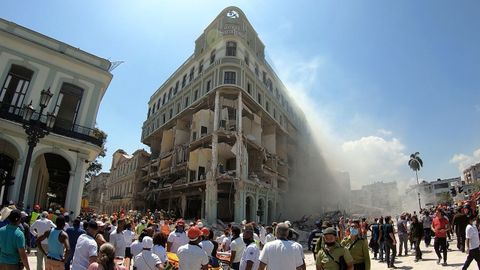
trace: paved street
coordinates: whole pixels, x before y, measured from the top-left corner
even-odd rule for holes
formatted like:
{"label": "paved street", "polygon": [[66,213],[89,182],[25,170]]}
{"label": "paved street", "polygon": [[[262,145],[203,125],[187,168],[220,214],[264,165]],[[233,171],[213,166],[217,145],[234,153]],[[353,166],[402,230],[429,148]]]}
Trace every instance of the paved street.
{"label": "paved street", "polygon": [[[456,241],[454,240],[450,242],[450,248],[454,250],[448,252],[448,266],[443,266],[435,264],[437,258],[432,245],[427,249],[422,242],[423,261],[416,263],[414,261],[415,257],[413,251],[410,251],[408,257],[401,257],[397,258],[395,264],[397,267],[397,269],[408,269],[423,270],[446,269],[452,270],[455,269],[462,269],[462,267],[467,255],[456,250]],[[315,266],[312,253],[306,254],[307,264],[307,270],[311,270],[315,269]],[[372,260],[372,266],[371,270],[381,270],[388,269],[385,263],[380,263],[377,261]],[[469,269],[477,269],[475,261],[470,265]],[[433,244],[433,238],[432,241]]]}

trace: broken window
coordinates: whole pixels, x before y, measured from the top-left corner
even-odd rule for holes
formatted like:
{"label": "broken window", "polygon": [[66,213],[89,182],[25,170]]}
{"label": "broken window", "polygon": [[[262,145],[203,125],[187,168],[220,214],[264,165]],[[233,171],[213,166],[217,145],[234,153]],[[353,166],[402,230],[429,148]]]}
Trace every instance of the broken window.
{"label": "broken window", "polygon": [[200,75],[203,70],[203,61],[202,59],[199,63],[198,74]]}
{"label": "broken window", "polygon": [[201,126],[201,136],[202,136],[206,135],[208,131],[207,127],[203,126]]}
{"label": "broken window", "polygon": [[226,56],[236,56],[236,52],[237,46],[236,42],[230,41],[228,41],[226,45]]}
{"label": "broken window", "polygon": [[75,85],[68,83],[63,83],[62,87],[59,94],[54,111],[55,116],[56,114],[55,127],[71,130],[73,128],[77,118],[80,107],[81,100],[83,95],[83,89]]}
{"label": "broken window", "polygon": [[211,53],[210,58],[210,64],[213,64],[215,60],[216,54],[215,56],[216,52],[214,49]]}
{"label": "broken window", "polygon": [[236,74],[235,72],[227,71],[224,74],[224,83],[227,84],[235,84],[236,82]]}
{"label": "broken window", "polygon": [[[0,102],[4,104],[8,104],[19,109],[23,106],[24,98],[33,75],[33,71],[21,66],[17,65],[12,65],[3,86],[0,90]],[[10,112],[14,112],[13,109],[15,108],[11,108]]]}
{"label": "broken window", "polygon": [[202,166],[198,167],[198,180],[205,180],[206,178],[206,171],[205,167],[200,167]]}

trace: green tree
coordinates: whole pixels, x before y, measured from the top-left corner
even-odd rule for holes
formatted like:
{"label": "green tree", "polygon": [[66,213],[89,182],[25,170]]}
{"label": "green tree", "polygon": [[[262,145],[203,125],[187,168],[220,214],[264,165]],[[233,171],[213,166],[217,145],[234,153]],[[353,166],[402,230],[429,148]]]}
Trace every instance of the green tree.
{"label": "green tree", "polygon": [[[419,188],[419,185],[418,172],[423,166],[423,162],[419,155],[421,154],[419,152],[415,152],[415,153],[410,155],[410,159],[408,162],[409,167],[414,171],[415,171],[417,184],[417,188]],[[418,192],[419,209],[421,210],[420,192]]]}
{"label": "green tree", "polygon": [[438,196],[437,203],[442,204],[446,204],[451,205],[449,204],[453,203],[453,199],[450,194],[449,192],[443,192]]}
{"label": "green tree", "polygon": [[107,138],[107,134],[101,130],[97,128],[96,127],[93,131],[93,135],[100,139],[104,140],[104,142],[102,146],[102,148],[96,159],[89,163],[89,165],[86,171],[85,178],[85,182],[89,182],[91,179],[91,177],[97,175],[102,169],[102,165],[99,159],[105,157],[106,155],[107,150],[105,146],[106,138]]}

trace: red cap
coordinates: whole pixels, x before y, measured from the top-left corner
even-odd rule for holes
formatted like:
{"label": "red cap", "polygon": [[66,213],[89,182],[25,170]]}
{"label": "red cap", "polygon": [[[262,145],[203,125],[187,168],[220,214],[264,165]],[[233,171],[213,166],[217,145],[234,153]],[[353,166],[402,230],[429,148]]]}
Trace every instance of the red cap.
{"label": "red cap", "polygon": [[203,235],[204,236],[208,236],[210,233],[209,229],[205,227],[204,226],[201,230],[201,231]]}
{"label": "red cap", "polygon": [[191,227],[187,232],[187,235],[190,240],[194,241],[198,239],[198,237],[202,236],[202,232],[198,227],[194,226],[195,227]]}

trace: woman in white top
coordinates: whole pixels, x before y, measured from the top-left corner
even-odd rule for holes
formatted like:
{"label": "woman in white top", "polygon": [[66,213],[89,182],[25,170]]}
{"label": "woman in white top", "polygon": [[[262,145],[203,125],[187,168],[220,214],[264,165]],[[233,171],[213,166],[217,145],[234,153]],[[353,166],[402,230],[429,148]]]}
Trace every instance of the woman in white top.
{"label": "woman in white top", "polygon": [[166,246],[167,238],[163,233],[159,232],[160,233],[156,233],[153,238],[153,243],[154,245],[152,249],[152,252],[157,255],[160,259],[162,263],[165,263],[167,260],[167,255],[165,247]]}

